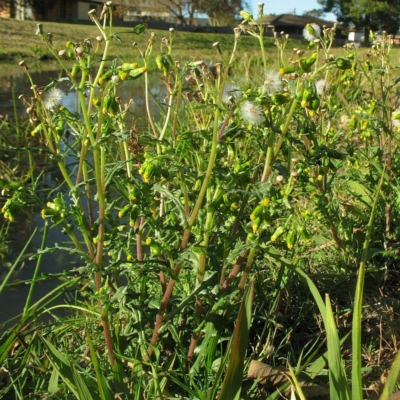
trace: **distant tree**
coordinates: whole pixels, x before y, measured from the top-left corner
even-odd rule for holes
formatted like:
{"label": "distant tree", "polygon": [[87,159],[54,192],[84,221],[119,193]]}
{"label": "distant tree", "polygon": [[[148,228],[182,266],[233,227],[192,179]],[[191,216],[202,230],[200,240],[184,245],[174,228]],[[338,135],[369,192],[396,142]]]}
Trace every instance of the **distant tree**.
{"label": "distant tree", "polygon": [[191,24],[196,13],[197,14],[202,14],[207,15],[210,21],[214,25],[226,25],[234,22],[239,14],[239,11],[246,7],[247,3],[242,0],[156,0],[160,3],[169,8],[172,13],[183,23],[187,23]]}
{"label": "distant tree", "polygon": [[157,0],[157,2],[161,4],[165,7],[168,8],[172,15],[173,15],[177,18],[179,22],[183,24],[187,23],[188,24],[192,24],[194,16],[197,10],[197,4],[200,0]]}
{"label": "distant tree", "polygon": [[[202,14],[207,16],[214,25],[219,25],[231,23],[234,21],[239,14],[239,11],[247,6],[246,0],[147,0],[146,9],[149,9],[153,7],[156,12],[158,6],[162,6],[163,9],[168,9],[171,14],[172,15],[183,24],[192,24],[196,14]],[[120,0],[119,3],[119,10],[135,8],[139,10],[140,6],[133,0]]]}
{"label": "distant tree", "polygon": [[364,30],[364,35],[366,41],[370,30],[376,31],[379,30],[384,30],[391,34],[396,34],[400,26],[400,0],[317,0],[322,5],[325,12],[333,12],[337,17],[338,21],[348,25],[353,24],[357,30]]}
{"label": "distant tree", "polygon": [[240,0],[197,0],[199,4],[198,5],[198,11],[207,15],[213,25],[228,25],[234,23],[241,10],[248,7],[247,2]]}
{"label": "distant tree", "polygon": [[323,9],[314,9],[307,11],[302,14],[305,16],[310,16],[318,18],[322,18],[323,17],[325,13]]}

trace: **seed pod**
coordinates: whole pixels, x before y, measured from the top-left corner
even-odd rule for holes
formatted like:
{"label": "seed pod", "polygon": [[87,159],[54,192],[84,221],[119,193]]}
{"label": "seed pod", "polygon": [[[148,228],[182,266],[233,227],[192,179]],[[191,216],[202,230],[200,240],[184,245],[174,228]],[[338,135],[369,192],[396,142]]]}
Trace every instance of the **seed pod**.
{"label": "seed pod", "polygon": [[124,81],[128,79],[129,77],[129,73],[126,71],[121,70],[119,71],[118,72],[118,76],[121,81]]}
{"label": "seed pod", "polygon": [[263,209],[262,205],[257,205],[259,206],[256,206],[252,213],[251,212],[250,219],[254,221],[260,214],[261,213]]}
{"label": "seed pod", "polygon": [[251,226],[254,233],[257,233],[261,224],[261,222],[262,222],[260,217],[258,217],[253,221],[252,222]]}
{"label": "seed pod", "polygon": [[290,67],[281,68],[279,71],[279,72],[281,75],[294,73],[295,72],[297,71],[297,68],[292,66],[288,66]]}
{"label": "seed pod", "polygon": [[368,110],[368,114],[371,115],[373,114],[376,108],[376,102],[374,101],[372,101]]}
{"label": "seed pod", "polygon": [[347,59],[340,57],[338,57],[335,61],[335,63],[338,69],[343,70],[350,69],[352,66],[351,62]]}
{"label": "seed pod", "polygon": [[144,74],[147,70],[147,69],[145,66],[143,67],[133,69],[129,72],[129,76],[131,79],[135,79],[139,77]]}
{"label": "seed pod", "polygon": [[115,97],[111,96],[107,94],[107,95],[104,96],[103,108],[102,112],[104,113],[102,114],[108,114],[112,116],[115,116],[118,112],[119,108],[119,104]]}
{"label": "seed pod", "polygon": [[320,102],[318,98],[314,97],[313,99],[312,97],[310,104],[309,103],[309,108],[314,111],[317,111],[319,107],[320,103]]}
{"label": "seed pod", "polygon": [[99,82],[100,86],[101,85],[105,82],[109,81],[112,77],[113,73],[110,69],[109,71],[107,71],[100,77],[98,82]]}
{"label": "seed pod", "polygon": [[318,36],[312,24],[307,23],[305,27],[309,34],[315,38],[318,37]]}
{"label": "seed pod", "polygon": [[73,77],[77,76],[76,75],[81,69],[80,65],[78,63],[74,63],[72,67],[72,69],[70,75]]}
{"label": "seed pod", "polygon": [[353,114],[348,123],[348,127],[353,130],[357,128],[357,117],[354,115]]}
{"label": "seed pod", "polygon": [[35,129],[31,131],[31,135],[33,136],[37,136],[35,135],[40,132],[42,127],[40,123]]}
{"label": "seed pod", "polygon": [[297,237],[296,232],[294,229],[290,229],[286,236],[286,241],[288,249],[293,249]]}
{"label": "seed pod", "polygon": [[369,71],[370,71],[374,68],[373,67],[369,59],[368,58],[365,62],[365,65],[368,70]]}
{"label": "seed pod", "polygon": [[253,15],[249,12],[242,10],[240,11],[240,15],[245,21],[249,22],[253,20]]}
{"label": "seed pod", "polygon": [[55,127],[56,131],[58,136],[61,137],[64,131],[64,120],[61,118],[59,118]]}
{"label": "seed pod", "polygon": [[265,197],[267,198],[263,198],[262,203],[261,201],[262,206],[267,207],[269,206],[270,202],[269,198]]}
{"label": "seed pod", "polygon": [[287,95],[284,93],[274,93],[271,97],[272,100],[274,104],[279,105],[281,105],[287,103],[289,99]]}
{"label": "seed pod", "polygon": [[140,192],[138,188],[136,187],[134,187],[130,190],[129,195],[129,199],[131,202],[132,203],[136,203],[140,195]]}
{"label": "seed pod", "polygon": [[163,69],[164,60],[164,56],[163,54],[159,54],[156,58],[155,60],[157,65],[157,67],[159,70]]}
{"label": "seed pod", "polygon": [[297,227],[297,231],[300,237],[304,240],[308,241],[310,238],[310,237],[306,229],[303,225],[298,225]]}
{"label": "seed pod", "polygon": [[94,97],[92,101],[93,105],[95,105],[97,107],[101,105],[101,100],[98,98]]}
{"label": "seed pod", "polygon": [[124,71],[129,71],[133,69],[137,68],[138,64],[139,63],[134,62],[132,63],[123,63],[120,67],[121,70]]}
{"label": "seed pod", "polygon": [[312,95],[312,92],[310,90],[306,89],[305,89],[302,96],[301,107],[304,107],[302,108],[308,107],[309,103],[309,100]]}
{"label": "seed pod", "polygon": [[118,217],[121,218],[130,210],[131,206],[131,204],[128,204],[124,206],[118,213]]}
{"label": "seed pod", "polygon": [[306,59],[300,59],[299,62],[300,67],[303,73],[308,72],[311,70],[311,67],[315,62],[317,58],[317,52],[314,52],[311,56]]}
{"label": "seed pod", "polygon": [[154,244],[150,245],[150,253],[153,255],[159,255],[161,252],[161,247],[157,244]]}
{"label": "seed pod", "polygon": [[279,226],[275,231],[271,237],[271,241],[274,242],[283,234],[286,230],[284,226]]}
{"label": "seed pod", "polygon": [[147,24],[140,24],[136,25],[133,29],[133,32],[138,35],[144,32],[147,28]]}

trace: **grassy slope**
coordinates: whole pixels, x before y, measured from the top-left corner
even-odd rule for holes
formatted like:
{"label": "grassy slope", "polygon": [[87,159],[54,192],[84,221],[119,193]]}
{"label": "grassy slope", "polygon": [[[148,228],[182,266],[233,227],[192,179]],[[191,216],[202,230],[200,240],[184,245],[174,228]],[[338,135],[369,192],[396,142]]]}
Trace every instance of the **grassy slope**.
{"label": "grassy slope", "polygon": [[[33,21],[22,21],[0,18],[0,61],[8,63],[14,63],[24,58],[29,62],[29,58],[38,58],[49,55],[35,33],[37,22]],[[202,59],[209,60],[215,56],[216,51],[211,44],[219,40],[222,51],[230,52],[233,42],[233,34],[217,34],[182,32],[176,30],[174,41],[174,55],[186,60]],[[53,44],[56,49],[65,49],[65,42],[69,40],[76,42],[89,38],[95,43],[95,37],[100,34],[94,25],[85,25],[44,22],[44,31],[53,33]],[[132,47],[132,43],[136,41],[144,48],[150,35],[146,32],[138,36],[133,33],[131,27],[116,27],[115,30],[120,37],[122,42],[116,46],[112,46],[111,57],[116,57],[128,59],[134,54],[135,58],[137,53]],[[253,55],[259,50],[258,40],[249,36],[242,36],[238,50]],[[156,38],[154,49],[158,51],[160,41],[163,36],[168,36],[168,32],[155,30]],[[273,38],[265,38],[265,45],[267,49],[275,50]],[[288,48],[299,47],[299,41],[288,42]]]}

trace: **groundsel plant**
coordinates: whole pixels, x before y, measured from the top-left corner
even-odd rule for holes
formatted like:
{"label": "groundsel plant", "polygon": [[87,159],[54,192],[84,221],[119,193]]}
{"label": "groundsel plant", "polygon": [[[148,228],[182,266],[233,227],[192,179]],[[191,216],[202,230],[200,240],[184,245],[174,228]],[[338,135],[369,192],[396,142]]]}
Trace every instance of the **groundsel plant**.
{"label": "groundsel plant", "polygon": [[[214,42],[214,63],[175,60],[173,51],[176,32],[172,29],[159,40],[152,31],[144,48],[134,41],[130,60],[109,59],[108,54],[117,37],[113,29],[113,4],[106,2],[99,17],[94,10],[88,12],[100,35],[93,39],[66,41],[66,49],[55,49],[40,23],[36,33],[62,66],[63,76],[39,89],[32,80],[32,98],[20,98],[26,104],[32,134],[40,138],[50,160],[57,165],[64,180],[63,186],[50,192],[46,203],[42,203],[42,216],[51,226],[59,225],[70,240],[54,250],[43,245],[40,252],[66,250],[81,257],[81,266],[65,273],[82,281],[84,301],[69,307],[85,316],[76,319],[78,333],[72,337],[82,346],[71,346],[75,357],[63,355],[43,334],[34,337],[46,351],[45,362],[36,356],[33,368],[47,373],[49,392],[61,391],[83,398],[92,392],[101,397],[133,395],[137,398],[189,398],[230,400],[236,398],[252,398],[257,386],[243,383],[246,360],[274,357],[269,349],[282,346],[291,378],[277,388],[271,398],[288,389],[305,398],[291,365],[315,378],[307,368],[317,356],[321,333],[315,320],[317,332],[300,356],[288,345],[293,326],[286,328],[278,319],[283,301],[291,308],[288,288],[297,286],[300,279],[313,293],[328,337],[329,366],[332,398],[349,398],[350,388],[340,355],[339,339],[329,300],[325,303],[306,271],[321,273],[324,262],[312,265],[313,254],[325,248],[333,248],[335,268],[340,271],[343,261],[360,265],[356,304],[360,308],[369,240],[374,236],[384,178],[390,187],[393,174],[391,138],[397,135],[398,105],[394,97],[384,95],[384,89],[390,87],[389,45],[378,37],[367,59],[362,61],[353,48],[339,58],[330,53],[335,29],[320,28],[312,24],[305,26],[306,38],[314,43],[307,52],[297,49],[288,61],[282,56],[288,35],[274,35],[280,54],[277,72],[268,67],[262,19],[255,21],[251,13],[242,10],[243,21],[235,28],[230,53]],[[253,80],[235,83],[238,50],[243,31],[259,41],[263,68]],[[142,79],[146,109],[146,125],[130,119],[130,101],[123,105],[118,90],[134,79]],[[362,398],[360,354],[360,321],[354,320],[353,344],[356,349],[352,380],[353,399]],[[150,69],[165,85],[167,95],[156,114],[151,106]],[[56,86],[67,83],[79,98],[79,113],[62,106],[62,91]],[[384,222],[389,241],[396,212],[386,206]],[[364,249],[360,251],[355,233],[366,229]],[[377,193],[371,201],[352,196],[352,192]],[[359,89],[362,80],[374,94],[372,102]],[[131,33],[147,35],[145,24],[135,26]],[[1,210],[8,219],[12,212],[12,200]],[[360,139],[364,145],[361,155],[355,155],[354,147]],[[380,166],[364,170],[372,156]],[[23,60],[20,65],[31,80],[29,66]],[[310,323],[316,308],[304,315]],[[46,331],[56,340],[58,329]],[[360,186],[367,178],[372,190]],[[6,347],[17,341],[15,332]],[[325,366],[325,355],[316,360]],[[32,339],[22,331],[25,342]],[[65,131],[73,133],[68,142]],[[348,167],[349,177],[341,172]],[[49,363],[56,372],[49,372]],[[387,75],[379,73],[385,67]]]}

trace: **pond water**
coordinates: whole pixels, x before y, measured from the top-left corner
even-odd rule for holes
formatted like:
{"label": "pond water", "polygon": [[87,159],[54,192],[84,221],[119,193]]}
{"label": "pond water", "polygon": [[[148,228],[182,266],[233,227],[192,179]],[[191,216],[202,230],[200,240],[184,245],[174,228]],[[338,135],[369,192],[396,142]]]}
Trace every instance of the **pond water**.
{"label": "pond water", "polygon": [[[8,75],[2,68],[0,76],[0,114],[5,118],[14,119],[15,112],[22,118],[27,117],[26,108],[18,98],[22,93],[27,100],[31,96],[30,81],[17,65]],[[40,209],[33,209],[14,223],[13,233],[10,237],[13,241],[11,258],[7,264],[0,257],[0,280],[4,279],[9,269],[10,264],[18,255],[36,227],[40,228],[27,249],[27,255],[35,254],[40,247],[42,242],[44,222],[40,215]],[[147,115],[145,107],[144,90],[144,79],[123,82],[120,86],[118,94],[124,104],[133,98],[133,102],[129,111],[127,124],[131,123],[133,117],[137,120],[139,125],[143,127],[147,126]],[[0,295],[0,330],[9,318],[19,314],[23,310],[29,289],[29,284],[19,284],[4,291]],[[39,274],[54,274],[70,268],[77,262],[64,252],[57,251],[44,255]],[[154,114],[158,115],[159,110],[156,102],[163,102],[166,92],[165,87],[158,77],[154,77],[151,81],[152,94],[151,105]],[[18,267],[12,281],[28,280],[32,277],[37,262],[25,257]],[[78,111],[77,95],[74,90],[70,90],[66,84],[58,86],[64,93],[62,104],[72,112]],[[52,78],[57,79],[59,72],[54,70],[47,72],[31,72],[32,79],[38,87],[44,87],[49,84]],[[37,301],[57,285],[57,281],[49,279],[36,287],[31,304]],[[48,231],[46,247],[52,247],[57,243],[61,243],[67,239],[57,227]],[[49,186],[56,186],[57,172],[49,170],[43,178]]]}
{"label": "pond water", "polygon": [[[17,66],[10,70],[10,74],[6,74],[3,69],[0,74],[0,113],[3,117],[8,116],[14,118],[14,109],[16,109],[18,116],[26,117],[26,106],[17,98],[22,94],[27,100],[32,94],[30,82],[26,74]],[[118,94],[124,104],[133,98],[133,103],[129,110],[132,116],[142,121],[146,118],[146,114],[144,92],[144,79],[140,78],[135,80],[121,82],[118,88]],[[158,112],[157,102],[163,103],[166,93],[165,85],[156,76],[150,77],[151,97],[151,101],[150,106],[157,115]],[[55,79],[59,79],[59,71],[48,71],[44,72],[30,72],[33,81],[39,88],[44,87],[51,82],[51,78]],[[64,91],[63,105],[72,112],[77,111],[77,93],[73,90],[69,90],[67,84],[62,84],[58,86]]]}

